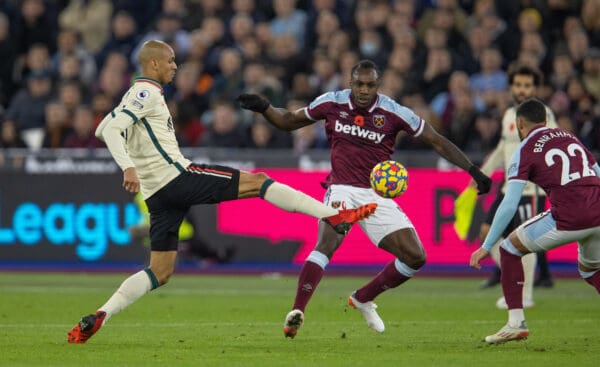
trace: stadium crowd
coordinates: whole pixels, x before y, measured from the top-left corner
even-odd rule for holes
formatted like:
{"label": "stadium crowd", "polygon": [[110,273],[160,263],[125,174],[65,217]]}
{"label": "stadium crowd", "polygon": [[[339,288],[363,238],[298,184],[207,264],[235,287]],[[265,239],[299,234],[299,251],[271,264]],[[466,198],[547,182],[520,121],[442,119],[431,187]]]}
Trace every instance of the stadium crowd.
{"label": "stadium crowd", "polygon": [[[555,113],[559,126],[575,132],[590,150],[600,151],[600,0],[182,0],[0,0],[0,148],[95,148],[105,146],[93,134],[95,127],[118,101],[138,72],[136,58],[143,41],[157,38],[170,44],[175,51],[179,68],[174,83],[164,88],[181,147],[293,148],[296,152],[327,147],[322,125],[312,125],[289,134],[276,131],[263,119],[240,109],[234,99],[243,91],[263,94],[274,104],[293,110],[325,92],[348,87],[350,68],[362,58],[374,60],[384,72],[380,92],[413,109],[464,151],[488,152],[496,146],[500,135],[500,120],[511,99],[508,92],[507,71],[515,63],[534,66],[545,75],[539,95]],[[419,142],[398,137],[398,148],[423,149]]]}

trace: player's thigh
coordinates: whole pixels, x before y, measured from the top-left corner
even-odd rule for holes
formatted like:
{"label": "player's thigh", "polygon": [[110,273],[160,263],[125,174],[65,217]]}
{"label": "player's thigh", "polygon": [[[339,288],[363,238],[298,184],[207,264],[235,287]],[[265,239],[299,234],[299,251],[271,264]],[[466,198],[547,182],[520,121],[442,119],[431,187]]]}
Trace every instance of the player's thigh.
{"label": "player's thigh", "polygon": [[188,206],[199,204],[214,204],[226,201],[238,199],[240,182],[240,171],[230,167],[217,165],[195,164],[193,163],[188,166],[187,171],[180,175],[177,187],[171,189],[170,197],[175,205]]}
{"label": "player's thigh", "polygon": [[578,241],[578,262],[586,268],[591,269],[600,269],[600,227],[596,227],[586,230],[590,233],[582,239]]}
{"label": "player's thigh", "polygon": [[[373,214],[364,220],[359,222],[362,229],[369,238],[376,246],[380,246],[383,240],[394,234],[393,238],[399,238],[403,237],[412,248],[422,247],[414,226],[406,214],[402,209],[394,200],[382,198],[374,194],[370,199],[378,204],[377,208]],[[386,241],[388,244],[390,241]]]}
{"label": "player's thigh", "polygon": [[557,229],[557,224],[549,210],[530,219],[521,225],[516,230],[516,234],[524,247],[531,252],[540,252],[547,251],[566,244],[578,241],[585,237],[585,231],[565,231]]}

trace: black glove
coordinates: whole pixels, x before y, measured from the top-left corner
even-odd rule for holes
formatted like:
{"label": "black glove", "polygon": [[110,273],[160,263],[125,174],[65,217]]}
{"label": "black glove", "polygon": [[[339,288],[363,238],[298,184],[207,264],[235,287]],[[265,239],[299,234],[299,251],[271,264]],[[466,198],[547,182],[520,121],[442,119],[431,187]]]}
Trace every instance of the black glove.
{"label": "black glove", "polygon": [[480,169],[474,165],[473,165],[467,170],[477,184],[478,194],[484,194],[488,193],[491,187],[491,179],[480,171]]}
{"label": "black glove", "polygon": [[268,100],[256,94],[246,94],[246,93],[238,96],[237,100],[242,108],[250,110],[255,112],[262,113],[267,110],[270,104]]}

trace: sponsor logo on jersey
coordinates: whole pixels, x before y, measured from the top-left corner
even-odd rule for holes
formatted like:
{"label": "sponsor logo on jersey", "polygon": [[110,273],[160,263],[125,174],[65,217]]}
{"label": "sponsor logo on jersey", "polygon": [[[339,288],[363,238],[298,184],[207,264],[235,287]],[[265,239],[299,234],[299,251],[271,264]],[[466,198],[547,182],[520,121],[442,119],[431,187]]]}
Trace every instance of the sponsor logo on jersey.
{"label": "sponsor logo on jersey", "polygon": [[381,143],[386,134],[383,133],[379,133],[363,128],[359,125],[346,125],[339,122],[339,120],[336,120],[334,130],[341,133],[350,135],[355,136],[369,140],[378,144]]}
{"label": "sponsor logo on jersey", "polygon": [[373,116],[373,122],[374,126],[378,128],[382,128],[385,124],[385,115],[380,114],[376,114],[374,115]]}
{"label": "sponsor logo on jersey", "polygon": [[131,102],[132,106],[136,107],[137,109],[142,110],[144,107],[144,105],[140,103],[140,102],[136,100],[132,100]]}
{"label": "sponsor logo on jersey", "polygon": [[136,94],[136,98],[141,99],[139,100],[144,100],[149,97],[150,94],[148,90],[141,90]]}

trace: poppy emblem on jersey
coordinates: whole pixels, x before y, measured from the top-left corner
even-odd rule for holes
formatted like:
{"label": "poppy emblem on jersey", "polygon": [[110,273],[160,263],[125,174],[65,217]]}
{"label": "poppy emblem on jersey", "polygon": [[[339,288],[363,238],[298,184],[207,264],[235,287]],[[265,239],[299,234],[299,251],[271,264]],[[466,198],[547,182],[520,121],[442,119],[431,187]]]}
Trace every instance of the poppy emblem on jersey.
{"label": "poppy emblem on jersey", "polygon": [[354,124],[361,127],[364,126],[364,116],[360,115],[356,115],[353,122]]}
{"label": "poppy emblem on jersey", "polygon": [[148,98],[149,94],[150,94],[148,90],[140,90],[136,95],[137,98],[141,100]]}
{"label": "poppy emblem on jersey", "polygon": [[335,201],[331,203],[332,208],[336,209],[340,208],[341,204],[341,202],[339,201]]}
{"label": "poppy emblem on jersey", "polygon": [[385,115],[379,114],[375,114],[373,117],[373,122],[374,126],[378,128],[382,128],[385,124]]}

